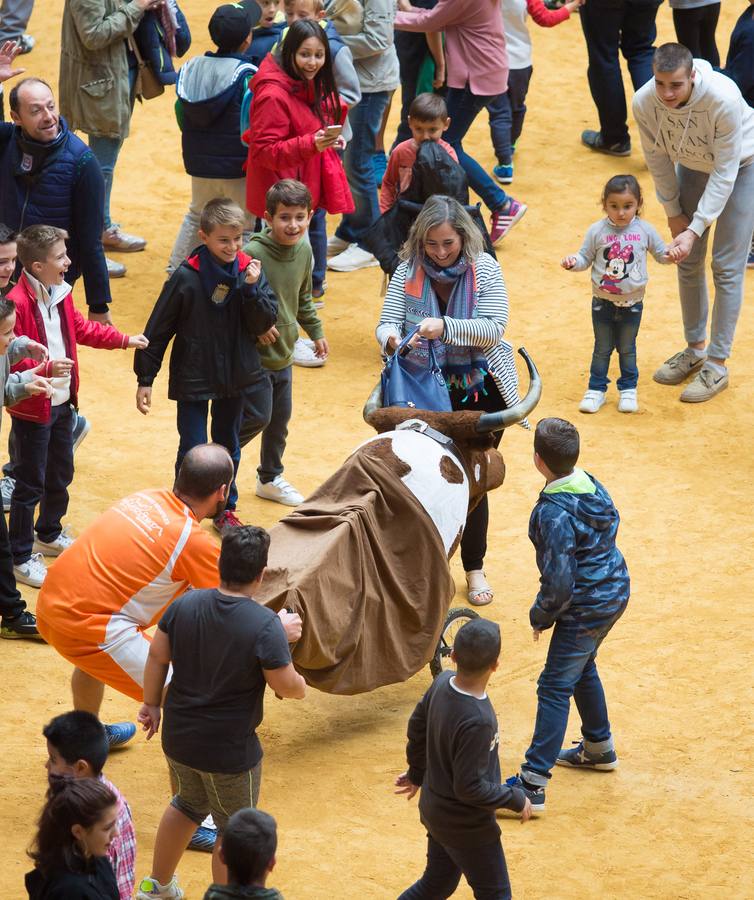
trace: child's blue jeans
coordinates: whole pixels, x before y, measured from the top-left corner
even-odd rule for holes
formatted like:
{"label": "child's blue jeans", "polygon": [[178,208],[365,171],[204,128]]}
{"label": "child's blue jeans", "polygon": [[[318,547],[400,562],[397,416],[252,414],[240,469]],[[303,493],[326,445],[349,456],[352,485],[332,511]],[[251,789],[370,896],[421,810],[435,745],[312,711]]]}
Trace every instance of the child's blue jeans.
{"label": "child's blue jeans", "polygon": [[625,602],[617,613],[602,621],[582,623],[567,621],[556,621],[550,642],[546,663],[538,681],[538,707],[533,738],[520,771],[527,782],[540,786],[546,785],[565,738],[569,713],[571,695],[574,699],[583,724],[581,729],[584,740],[592,744],[603,744],[605,750],[613,748],[605,695],[595,662],[599,646],[626,609]]}
{"label": "child's blue jeans", "polygon": [[491,137],[496,157],[499,165],[512,165],[513,148],[521,134],[527,109],[525,101],[533,68],[529,66],[522,69],[510,69],[508,79],[508,90],[494,98],[487,106],[489,118]]}
{"label": "child's blue jeans", "polygon": [[642,317],[643,300],[629,307],[620,307],[607,300],[594,297],[592,303],[592,318],[595,340],[593,355],[590,370],[589,389],[605,392],[610,380],[608,374],[610,359],[614,348],[618,352],[621,375],[617,382],[618,391],[636,388],[639,374],[636,359],[636,339]]}

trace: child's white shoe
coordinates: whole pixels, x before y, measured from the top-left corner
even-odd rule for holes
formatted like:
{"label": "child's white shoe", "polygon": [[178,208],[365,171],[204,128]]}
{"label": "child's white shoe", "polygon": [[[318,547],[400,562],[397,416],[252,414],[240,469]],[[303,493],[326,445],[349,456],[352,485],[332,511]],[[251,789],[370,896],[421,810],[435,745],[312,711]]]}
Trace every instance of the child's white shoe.
{"label": "child's white shoe", "polygon": [[638,411],[638,404],[637,389],[627,389],[619,392],[618,412],[633,413]]}
{"label": "child's white shoe", "polygon": [[161,884],[152,877],[145,878],[141,882],[136,896],[136,900],[162,900],[182,900],[186,896],[178,884],[175,875],[168,884]]}
{"label": "child's white shoe", "polygon": [[583,413],[596,413],[605,404],[606,398],[606,392],[592,389],[586,391],[582,400],[579,406],[579,410]]}

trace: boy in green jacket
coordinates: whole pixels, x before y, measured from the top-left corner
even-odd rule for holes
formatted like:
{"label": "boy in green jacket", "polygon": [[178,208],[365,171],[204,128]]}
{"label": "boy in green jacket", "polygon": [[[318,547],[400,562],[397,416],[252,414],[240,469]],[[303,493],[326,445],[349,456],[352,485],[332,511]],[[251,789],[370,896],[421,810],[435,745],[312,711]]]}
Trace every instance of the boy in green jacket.
{"label": "boy in green jacket", "polygon": [[292,365],[299,324],[314,343],[314,355],[323,362],[328,354],[328,345],[323,333],[323,327],[312,301],[312,250],[305,237],[312,217],[312,198],[307,186],[293,179],[284,179],[271,186],[266,195],[265,220],[269,228],[252,238],[245,248],[246,252],[262,264],[262,269],[278,300],[278,315],[276,324],[259,337],[259,353],[269,384],[269,390],[246,396],[240,438],[241,448],[262,432],[260,460],[255,495],[289,506],[299,506],[304,497],[283,478],[283,457],[292,410]]}
{"label": "boy in green jacket", "polygon": [[224,832],[219,852],[220,858],[228,870],[228,885],[212,884],[205,893],[203,900],[283,900],[282,895],[275,889],[266,887],[266,881],[276,862],[277,834],[275,821],[271,815],[254,808],[247,808],[236,811],[229,819]]}

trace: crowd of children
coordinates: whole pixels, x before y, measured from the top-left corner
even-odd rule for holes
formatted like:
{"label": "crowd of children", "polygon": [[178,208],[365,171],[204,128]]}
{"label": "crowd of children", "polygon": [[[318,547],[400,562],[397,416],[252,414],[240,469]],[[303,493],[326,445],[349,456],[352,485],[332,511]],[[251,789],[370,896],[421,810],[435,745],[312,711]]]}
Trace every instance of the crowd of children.
{"label": "crowd of children", "polygon": [[[176,112],[192,197],[168,261],[168,276],[141,335],[123,335],[98,306],[86,320],[74,306],[67,241],[78,237],[50,222],[0,224],[0,362],[10,420],[9,523],[0,514],[0,609],[2,638],[41,638],[15,582],[39,588],[46,578],[45,559],[63,554],[75,540],[63,524],[74,474],[73,450],[85,432],[79,406],[78,344],[105,349],[135,349],[136,409],[149,414],[154,383],[171,340],[168,397],[177,403],[176,476],[187,453],[210,439],[228,449],[236,477],[244,448],[261,435],[255,495],[294,508],[305,496],[286,480],[283,460],[292,410],[294,366],[322,366],[330,350],[318,312],[327,288],[326,274],[379,264],[367,247],[377,217],[393,209],[412,184],[419,148],[430,141],[485,202],[492,216],[484,236],[491,251],[521,220],[527,207],[498,187],[514,182],[514,153],[522,133],[532,61],[526,18],[549,28],[571,17],[585,0],[547,6],[539,0],[435,0],[413,6],[406,0],[242,0],[220,5],[208,20],[215,51],[187,60],[178,73]],[[257,738],[266,684],[280,697],[303,697],[306,683],[292,666],[287,634],[277,615],[251,601],[264,576],[269,536],[239,519],[235,479],[213,521],[223,539],[216,590],[189,591],[165,610],[148,654],[140,719],[148,739],[160,728],[174,796],[159,825],[150,875],[135,886],[135,831],[127,802],[102,773],[112,738],[95,714],[81,710],[60,714],[46,726],[49,789],[30,856],[35,864],[25,881],[30,898],[162,898],[181,900],[175,869],[195,829],[211,814],[217,831],[208,899],[281,896],[265,882],[275,863],[277,836],[273,817],[255,809],[261,780],[261,747]],[[453,652],[456,671],[441,674],[418,704],[408,724],[408,770],[396,779],[397,794],[420,795],[419,812],[428,834],[427,869],[402,899],[449,897],[464,875],[478,898],[512,896],[495,811],[508,808],[525,820],[542,813],[552,766],[609,771],[619,764],[595,658],[602,641],[625,611],[630,591],[628,569],[615,541],[620,517],[603,485],[578,467],[579,434],[571,423],[550,417],[536,426],[534,464],[546,481],[529,523],[542,585],[529,615],[534,639],[553,627],[547,660],[539,680],[537,721],[520,772],[504,782],[500,775],[498,722],[485,689],[500,659],[500,630],[491,622],[475,619],[458,631]],[[634,175],[615,174],[601,192],[604,217],[588,228],[580,250],[561,259],[564,270],[591,270],[593,353],[581,413],[596,413],[606,402],[610,358],[617,350],[619,412],[638,412],[637,339],[648,277],[647,258],[677,264],[688,346],[654,373],[655,382],[675,384],[696,375],[680,398],[694,403],[709,399],[729,384],[725,362],[735,330],[746,254],[753,227],[754,110],[754,14],[749,6],[736,24],[725,68],[715,71],[676,43],[662,46],[654,59],[654,79],[637,92],[634,108],[647,161],[673,236],[668,245],[642,215],[642,190]],[[714,32],[719,3],[672,3],[677,31],[717,66]],[[40,127],[56,130],[33,141],[25,130],[14,91],[10,102],[22,173],[36,171],[38,146],[60,140],[54,99],[39,105]],[[706,299],[694,304],[710,223],[717,221],[714,254],[720,307],[709,348],[706,343]],[[463,139],[482,108],[487,108],[497,163],[488,174],[463,148]],[[402,128],[385,164],[380,148],[398,65],[404,71]],[[174,0],[138,0],[126,28],[131,62],[131,36],[146,11],[162,8],[170,29],[188,28]],[[421,90],[416,43],[384,41],[393,29],[425,35],[430,90]],[[701,95],[721,120],[736,111],[731,134],[692,122],[690,111]],[[582,719],[582,739],[574,749],[563,748],[571,696]],[[0,46],[0,82],[21,72],[13,67],[20,44]],[[119,16],[126,2],[103,0],[104,20]],[[334,236],[326,237],[326,213],[344,216]],[[695,152],[689,136],[713,147],[712,160]],[[437,287],[448,273],[438,262]],[[476,282],[466,293],[476,303]]]}

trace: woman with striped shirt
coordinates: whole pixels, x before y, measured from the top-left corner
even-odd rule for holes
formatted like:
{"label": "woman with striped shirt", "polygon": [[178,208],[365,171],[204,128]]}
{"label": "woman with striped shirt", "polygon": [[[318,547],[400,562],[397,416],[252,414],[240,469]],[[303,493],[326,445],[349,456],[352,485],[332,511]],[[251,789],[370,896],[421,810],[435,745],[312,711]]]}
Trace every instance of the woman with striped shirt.
{"label": "woman with striped shirt", "polygon": [[[392,354],[406,333],[418,325],[419,330],[412,342],[412,360],[428,362],[428,340],[435,340],[435,354],[445,376],[453,409],[491,411],[510,407],[519,401],[518,382],[512,347],[503,338],[508,319],[508,297],[497,260],[485,253],[481,234],[463,207],[451,197],[435,195],[427,201],[415,221],[400,254],[402,260],[390,281],[376,335],[384,353]],[[475,605],[486,605],[492,601],[493,593],[485,577],[483,569],[488,527],[488,503],[486,494],[468,517],[461,543],[461,556],[468,582],[468,600]]]}

